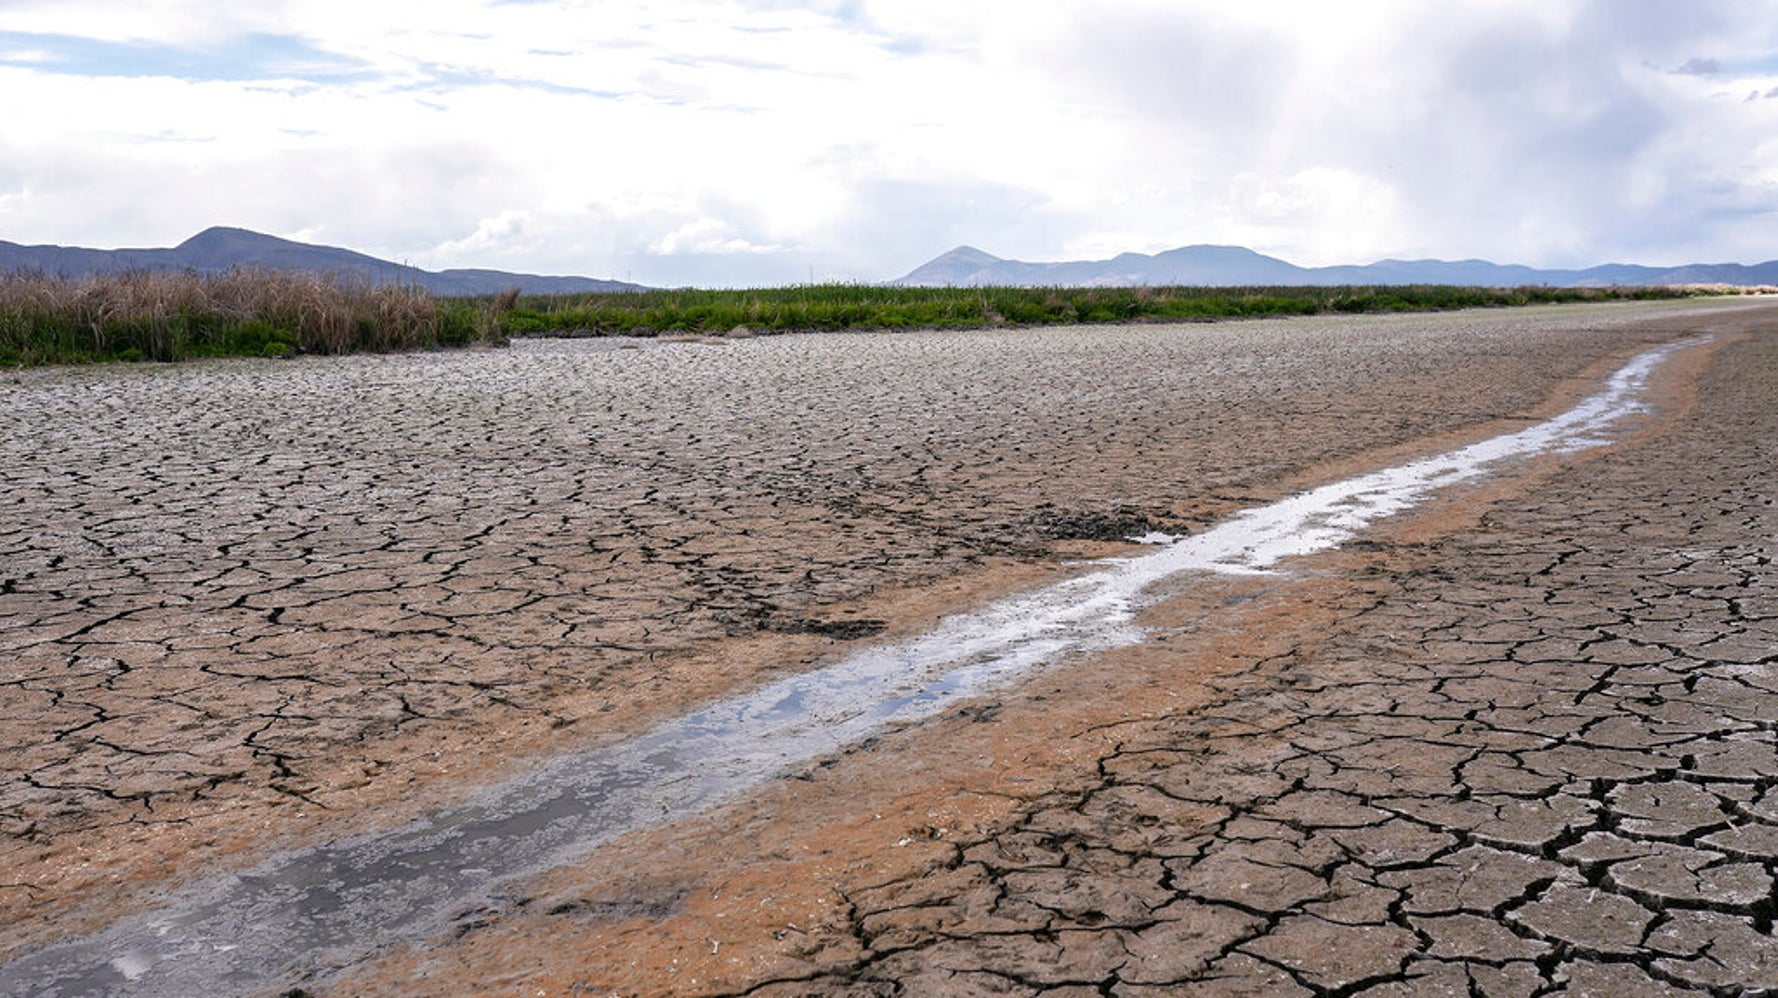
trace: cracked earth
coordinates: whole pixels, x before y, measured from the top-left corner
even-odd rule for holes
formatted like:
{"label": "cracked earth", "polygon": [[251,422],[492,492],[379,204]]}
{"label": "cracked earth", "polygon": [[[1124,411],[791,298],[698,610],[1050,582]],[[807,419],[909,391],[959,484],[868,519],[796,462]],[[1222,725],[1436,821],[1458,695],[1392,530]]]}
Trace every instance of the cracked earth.
{"label": "cracked earth", "polygon": [[1558,412],[1640,347],[1718,331],[1660,373],[1656,415],[1610,450],[1549,461],[1432,506],[1281,576],[1194,581],[1148,612],[1149,642],[1047,671],[1002,696],[815,763],[708,818],[640,833],[464,913],[453,935],[352,970],[336,991],[586,994],[1735,994],[1778,987],[1772,883],[1778,858],[1778,598],[1772,586],[1778,310],[1692,303],[1481,314],[1000,333],[766,338],[725,345],[538,341],[493,353],[22,373],[7,382],[0,551],[1,958],[100,924],[196,874],[424,812],[554,752],[611,741],[662,717],[1067,571],[1068,558],[1117,552],[1124,531],[1193,530],[1236,508]]}

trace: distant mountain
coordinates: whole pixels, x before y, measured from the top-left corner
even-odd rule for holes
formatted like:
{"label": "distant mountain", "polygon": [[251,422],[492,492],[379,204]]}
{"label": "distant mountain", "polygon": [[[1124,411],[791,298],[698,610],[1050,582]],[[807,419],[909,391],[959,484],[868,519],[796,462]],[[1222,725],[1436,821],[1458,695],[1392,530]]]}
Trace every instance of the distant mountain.
{"label": "distant mountain", "polygon": [[491,295],[513,285],[530,294],[556,294],[640,290],[641,286],[619,281],[567,276],[545,276],[480,269],[454,269],[432,272],[383,260],[349,250],[292,241],[237,228],[211,227],[172,248],[104,250],[53,246],[26,246],[0,240],[0,273],[26,270],[68,277],[136,270],[219,272],[238,267],[307,272],[372,283],[419,286],[437,295]]}
{"label": "distant mountain", "polygon": [[1035,263],[998,258],[973,247],[959,246],[891,283],[914,286],[1137,286],[1372,285],[1427,284],[1478,286],[1552,285],[1566,287],[1683,284],[1778,285],[1778,260],[1750,266],[1738,264],[1696,264],[1666,268],[1611,263],[1582,270],[1544,270],[1479,260],[1385,260],[1370,264],[1305,268],[1237,246],[1194,245],[1150,255],[1128,252],[1108,260]]}

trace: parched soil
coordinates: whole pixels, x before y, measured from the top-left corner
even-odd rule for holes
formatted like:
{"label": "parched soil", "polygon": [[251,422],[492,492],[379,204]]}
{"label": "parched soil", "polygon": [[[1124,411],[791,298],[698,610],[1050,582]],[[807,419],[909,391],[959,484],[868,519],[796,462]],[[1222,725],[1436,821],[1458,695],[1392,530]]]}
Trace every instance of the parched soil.
{"label": "parched soil", "polygon": [[1720,327],[1719,343],[1668,380],[1660,416],[1636,439],[1451,501],[1286,577],[1208,581],[1154,608],[1149,642],[1041,675],[1005,697],[820,763],[704,820],[639,834],[464,916],[457,936],[360,969],[339,991],[693,994],[1149,994],[1190,982],[1227,993],[1357,992],[1375,984],[1493,994],[1778,987],[1772,976],[1774,633],[1771,580],[1775,354],[1772,308],[1671,304],[1178,327],[770,338],[723,345],[540,341],[493,353],[25,373],[1,385],[0,622],[2,957],[115,917],[189,875],[428,810],[549,753],[614,739],[660,717],[1065,571],[1065,558],[1114,550],[1124,528],[1189,530],[1235,507],[1553,413],[1640,347]]}

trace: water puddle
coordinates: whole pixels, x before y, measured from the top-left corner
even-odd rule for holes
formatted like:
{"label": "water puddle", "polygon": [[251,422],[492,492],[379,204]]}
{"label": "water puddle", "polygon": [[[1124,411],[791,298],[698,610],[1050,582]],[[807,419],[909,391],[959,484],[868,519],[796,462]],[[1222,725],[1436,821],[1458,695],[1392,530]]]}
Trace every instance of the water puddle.
{"label": "water puddle", "polygon": [[1666,356],[1694,341],[1646,351],[1616,373],[1603,390],[1557,418],[1440,455],[1342,481],[1244,512],[1194,537],[1142,539],[1162,545],[1152,553],[1101,562],[1077,577],[944,619],[926,635],[863,649],[826,668],[773,683],[663,724],[631,741],[557,760],[532,775],[487,791],[476,801],[403,827],[295,852],[178,892],[161,910],[128,919],[99,933],[53,945],[0,967],[0,992],[9,995],[184,995],[272,990],[313,983],[403,941],[421,940],[446,929],[453,915],[490,901],[502,882],[563,864],[622,833],[706,809],[782,773],[791,765],[852,745],[891,724],[918,720],[1040,665],[1141,640],[1135,617],[1157,582],[1188,572],[1269,572],[1283,559],[1333,547],[1374,521],[1412,506],[1441,489],[1480,478],[1512,460],[1600,445],[1625,418],[1646,408],[1640,397],[1648,375]]}

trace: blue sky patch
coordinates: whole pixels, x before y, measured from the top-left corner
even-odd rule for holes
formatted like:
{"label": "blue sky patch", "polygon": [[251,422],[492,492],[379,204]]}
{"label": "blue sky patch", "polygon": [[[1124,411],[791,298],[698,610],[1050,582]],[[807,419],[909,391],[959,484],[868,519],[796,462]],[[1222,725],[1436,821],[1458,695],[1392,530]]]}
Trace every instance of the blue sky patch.
{"label": "blue sky patch", "polygon": [[570,86],[539,79],[510,77],[502,77],[489,72],[468,71],[439,64],[427,63],[419,66],[424,78],[396,89],[407,91],[496,86],[537,91],[566,96],[586,96],[604,99],[616,99],[626,96],[623,92]]}
{"label": "blue sky patch", "polygon": [[66,35],[0,32],[0,64],[59,74],[93,77],[168,77],[196,81],[246,81],[285,79],[335,83],[375,78],[377,74],[363,61],[320,50],[294,35],[250,34],[223,45],[189,49],[161,44],[112,42]]}
{"label": "blue sky patch", "polygon": [[1772,55],[1760,59],[1730,62],[1725,65],[1726,70],[1738,75],[1778,75],[1778,55]]}

